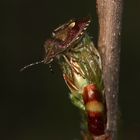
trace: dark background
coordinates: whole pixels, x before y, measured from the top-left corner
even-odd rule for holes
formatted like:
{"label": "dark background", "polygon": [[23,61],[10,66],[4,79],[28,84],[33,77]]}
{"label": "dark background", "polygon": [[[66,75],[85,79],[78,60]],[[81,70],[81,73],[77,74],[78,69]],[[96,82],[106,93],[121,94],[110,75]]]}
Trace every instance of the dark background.
{"label": "dark background", "polygon": [[[1,102],[0,113],[1,118],[0,125],[0,139],[3,140],[75,140],[80,137],[79,127],[80,117],[78,110],[70,103],[68,95],[69,91],[66,86],[62,78],[61,72],[56,64],[53,64],[54,74],[51,74],[47,65],[41,65],[35,66],[21,73],[18,70],[25,65],[43,58],[44,54],[44,50],[43,46],[44,42],[54,28],[68,20],[74,17],[79,18],[84,16],[91,15],[93,18],[92,26],[89,30],[89,34],[93,36],[93,39],[96,45],[98,28],[95,0],[68,0],[70,1],[62,0],[41,0],[37,1],[33,0],[1,0],[1,12],[2,16],[0,17],[1,27],[1,57],[0,59],[1,63],[1,77],[0,104]],[[120,140],[140,140],[140,87],[139,83],[140,79],[140,59],[139,55],[140,49],[140,41],[139,37],[140,31],[140,1],[136,0],[130,1],[126,0],[124,3],[122,31],[122,39],[121,64],[120,83],[119,104],[121,112],[121,127]]]}

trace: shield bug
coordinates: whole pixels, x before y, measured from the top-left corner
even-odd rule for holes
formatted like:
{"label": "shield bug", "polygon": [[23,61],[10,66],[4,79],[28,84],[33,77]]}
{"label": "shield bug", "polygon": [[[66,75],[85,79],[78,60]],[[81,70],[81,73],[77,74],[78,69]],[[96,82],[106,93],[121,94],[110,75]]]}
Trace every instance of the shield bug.
{"label": "shield bug", "polygon": [[74,47],[74,45],[80,41],[80,39],[84,36],[87,29],[91,21],[91,19],[89,18],[84,18],[80,20],[71,20],[57,28],[52,32],[52,36],[53,36],[51,40],[50,39],[46,41],[44,46],[45,48],[46,56],[44,61],[45,63],[49,63],[51,61],[56,57],[60,55],[64,52],[68,50],[73,47]]}
{"label": "shield bug", "polygon": [[88,17],[78,20],[71,20],[55,29],[52,33],[52,37],[51,38],[46,40],[44,45],[45,51],[45,58],[43,60],[36,62],[30,64],[22,68],[20,71],[22,71],[29,67],[42,63],[48,64],[52,62],[55,59],[53,58],[58,58],[61,54],[71,48],[84,36],[87,29],[91,21],[92,20]]}
{"label": "shield bug", "polygon": [[40,63],[49,64],[56,59],[57,59],[61,67],[64,79],[71,92],[70,98],[74,105],[78,107],[84,114],[86,119],[84,125],[85,129],[92,135],[97,136],[104,134],[106,125],[106,108],[103,83],[102,75],[102,71],[101,58],[90,37],[86,33],[88,27],[91,21],[91,18],[85,18],[78,20],[71,20],[55,29],[52,33],[52,37],[46,40],[44,45],[45,51],[45,56],[43,60],[30,64],[22,69],[23,70],[29,67]]}

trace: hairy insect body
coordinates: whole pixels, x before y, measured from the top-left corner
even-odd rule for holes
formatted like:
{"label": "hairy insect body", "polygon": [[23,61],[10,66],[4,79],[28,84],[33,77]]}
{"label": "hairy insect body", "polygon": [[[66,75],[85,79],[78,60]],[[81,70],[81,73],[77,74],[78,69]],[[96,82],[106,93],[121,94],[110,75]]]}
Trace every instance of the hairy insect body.
{"label": "hairy insect body", "polygon": [[90,133],[96,136],[98,136],[104,134],[106,125],[106,110],[104,90],[102,76],[102,69],[101,60],[100,56],[91,39],[87,34],[86,32],[88,25],[89,27],[90,19],[86,18],[85,19],[79,20],[71,20],[63,25],[54,30],[52,39],[47,40],[44,46],[46,51],[45,63],[47,64],[54,60],[55,59],[57,59],[59,63],[62,70],[64,79],[71,92],[70,97],[73,104],[82,110],[84,113],[88,122],[84,124],[84,128],[88,128],[89,132]]}
{"label": "hairy insect body", "polygon": [[87,34],[86,31],[90,23],[90,18],[84,18],[80,20],[72,20],[62,25],[56,29],[52,33],[52,38],[48,39],[45,43],[44,47],[46,52],[45,57],[42,61],[33,63],[26,66],[21,70],[25,69],[36,64],[42,63],[49,64],[54,60],[57,60],[61,67],[64,79],[71,92],[70,97],[72,103],[80,109],[84,115],[84,123],[84,129],[88,128],[89,133],[95,136],[98,136],[104,134],[106,125],[106,108],[104,90],[102,75],[102,69],[101,60],[100,56],[91,39]]}
{"label": "hairy insect body", "polygon": [[61,55],[67,51],[71,48],[75,46],[74,45],[80,41],[80,40],[85,34],[86,30],[90,23],[90,18],[84,18],[81,20],[71,20],[68,22],[62,25],[53,31],[52,36],[54,36],[50,39],[46,40],[45,45],[44,43],[45,53],[46,51],[45,62],[47,64],[51,62],[49,61],[59,57]]}

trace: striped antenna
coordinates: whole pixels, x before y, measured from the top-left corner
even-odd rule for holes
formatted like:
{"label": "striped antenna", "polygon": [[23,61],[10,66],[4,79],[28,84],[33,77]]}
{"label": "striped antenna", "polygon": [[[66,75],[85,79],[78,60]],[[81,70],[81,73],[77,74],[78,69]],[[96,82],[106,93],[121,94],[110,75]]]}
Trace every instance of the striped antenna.
{"label": "striped antenna", "polygon": [[24,67],[20,69],[20,72],[24,71],[26,69],[35,65],[37,65],[45,62],[44,58],[43,60],[35,62],[25,66]]}

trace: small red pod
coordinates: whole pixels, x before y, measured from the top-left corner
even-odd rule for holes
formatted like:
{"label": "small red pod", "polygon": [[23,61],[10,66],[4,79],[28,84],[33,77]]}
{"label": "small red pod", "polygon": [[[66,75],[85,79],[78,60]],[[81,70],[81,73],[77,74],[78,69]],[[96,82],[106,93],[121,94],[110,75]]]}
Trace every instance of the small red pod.
{"label": "small red pod", "polygon": [[97,101],[102,102],[102,97],[100,92],[97,88],[95,84],[89,84],[91,85],[86,85],[88,86],[84,87],[84,91],[83,98],[85,104],[90,101],[96,100]]}
{"label": "small red pod", "polygon": [[106,118],[105,103],[103,101],[101,93],[97,88],[96,85],[92,84],[89,85],[85,87],[84,88],[83,98],[87,113],[88,125],[89,132],[96,136],[98,136],[104,134],[106,122]]}

